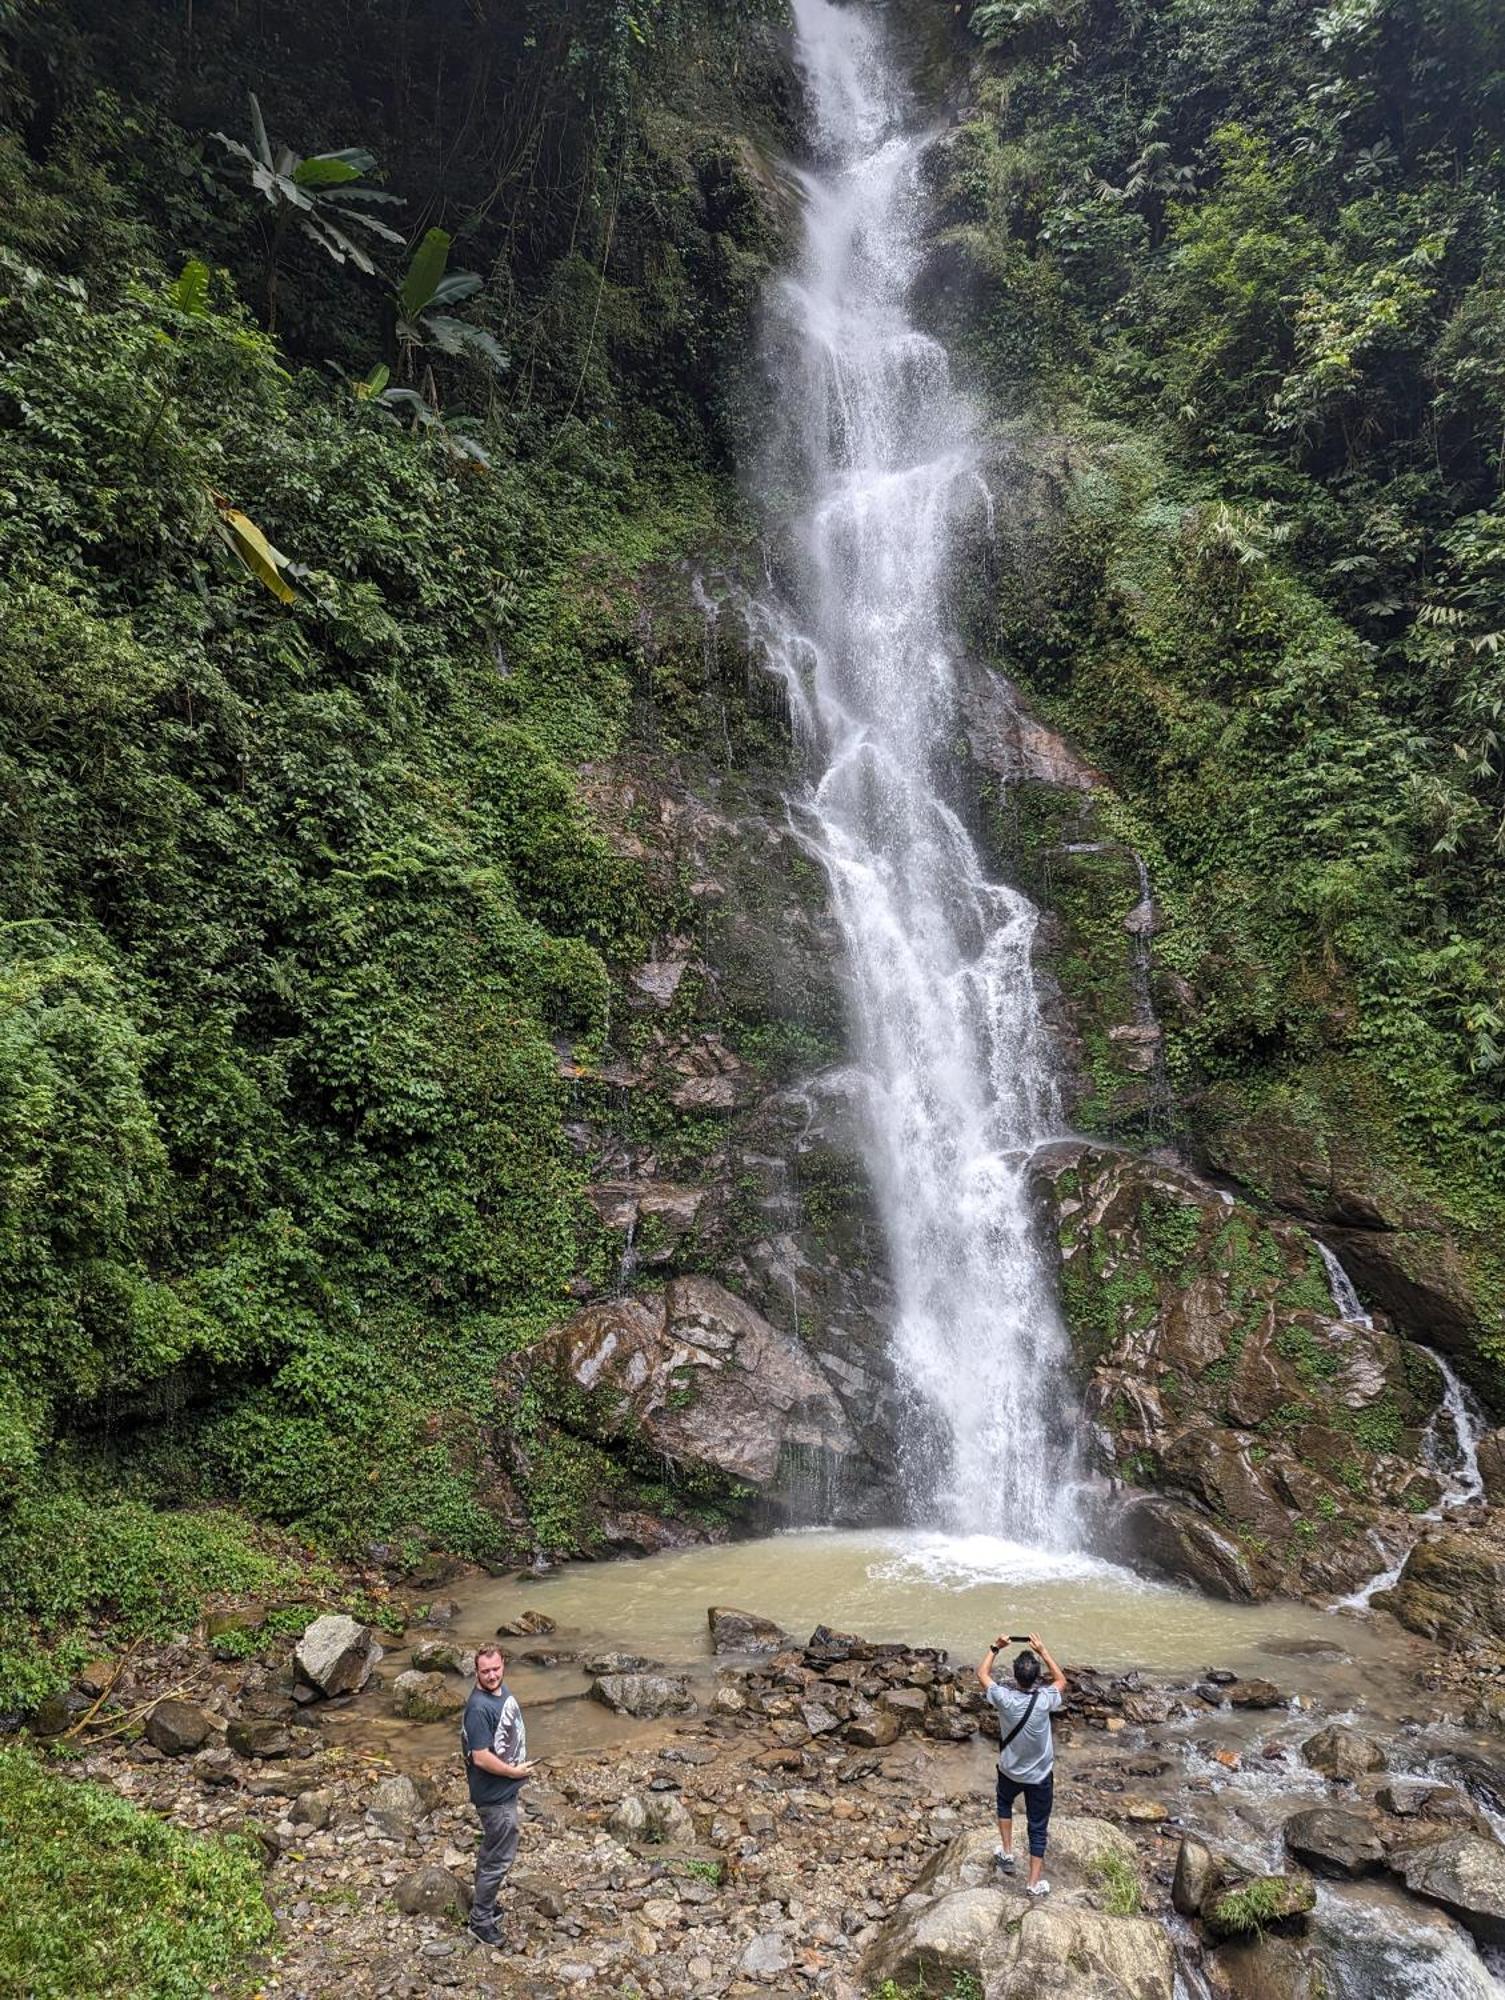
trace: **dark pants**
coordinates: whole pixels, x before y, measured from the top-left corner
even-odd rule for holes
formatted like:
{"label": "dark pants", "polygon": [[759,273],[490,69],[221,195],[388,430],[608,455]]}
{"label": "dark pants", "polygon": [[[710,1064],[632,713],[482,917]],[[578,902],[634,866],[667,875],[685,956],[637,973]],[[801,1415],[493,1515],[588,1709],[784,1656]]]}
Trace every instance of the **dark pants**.
{"label": "dark pants", "polygon": [[1048,1826],[1053,1802],[1053,1770],[1040,1782],[1022,1785],[999,1771],[997,1779],[997,1817],[1001,1820],[1011,1820],[1015,1800],[1021,1790],[1024,1794],[1027,1818],[1029,1854],[1043,1858],[1046,1851]]}
{"label": "dark pants", "polygon": [[494,1920],[498,1892],[514,1861],[519,1841],[519,1799],[515,1796],[505,1803],[476,1806],[482,1828],[482,1839],[477,1858],[472,1918],[479,1921]]}

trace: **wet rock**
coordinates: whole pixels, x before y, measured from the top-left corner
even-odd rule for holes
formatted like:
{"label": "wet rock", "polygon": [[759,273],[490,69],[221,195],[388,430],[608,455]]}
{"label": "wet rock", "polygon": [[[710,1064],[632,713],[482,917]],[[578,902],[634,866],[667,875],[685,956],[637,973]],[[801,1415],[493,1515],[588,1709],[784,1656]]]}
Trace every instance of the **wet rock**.
{"label": "wet rock", "polygon": [[243,1758],[274,1759],[288,1756],[293,1748],[293,1740],[287,1728],[275,1721],[244,1718],[230,1722],[227,1732],[227,1741],[231,1750]]}
{"label": "wet rock", "polygon": [[449,1870],[436,1864],[428,1864],[401,1878],[393,1890],[394,1901],[405,1915],[435,1918],[450,1916],[458,1918],[465,1916],[469,1906],[469,1897]]}
{"label": "wet rock", "polygon": [[393,1705],[395,1713],[408,1720],[427,1722],[440,1721],[459,1712],[467,1700],[466,1688],[451,1674],[409,1669],[398,1675],[393,1683]]}
{"label": "wet rock", "polygon": [[922,1727],[927,1709],[927,1699],[923,1690],[908,1688],[892,1688],[880,1694],[878,1707],[896,1720],[900,1730],[917,1730]]}
{"label": "wet rock", "polygon": [[227,1743],[218,1743],[201,1750],[193,1759],[194,1776],[207,1787],[222,1788],[238,1784],[240,1776],[235,1755]]}
{"label": "wet rock", "polygon": [[1129,1556],[1178,1581],[1187,1582],[1213,1596],[1227,1600],[1253,1602],[1268,1593],[1234,1540],[1186,1504],[1163,1496],[1136,1495],[1123,1505],[1113,1524],[1115,1538]]}
{"label": "wet rock", "polygon": [[467,1680],[473,1678],[475,1663],[474,1651],[463,1650],[450,1642],[442,1640],[421,1640],[413,1646],[410,1656],[411,1669],[424,1673],[445,1672],[457,1674]]}
{"label": "wet rock", "polygon": [[1505,1426],[1487,1432],[1478,1440],[1477,1451],[1478,1466],[1484,1489],[1484,1497],[1491,1506],[1505,1506]]}
{"label": "wet rock", "polygon": [[640,1718],[650,1718],[671,1714],[692,1714],[698,1708],[684,1677],[635,1673],[597,1675],[589,1691],[592,1697],[616,1711]]}
{"label": "wet rock", "polygon": [[179,1699],[169,1698],[158,1702],[148,1714],[145,1724],[145,1735],[151,1744],[168,1756],[179,1756],[198,1751],[210,1737],[212,1727],[209,1716],[198,1705]]}
{"label": "wet rock", "polygon": [[1430,1779],[1394,1779],[1378,1788],[1375,1801],[1383,1811],[1401,1820],[1453,1823],[1481,1833],[1488,1834],[1488,1824],[1469,1798],[1456,1788],[1439,1784]]}
{"label": "wet rock", "polygon": [[1437,1903],[1459,1918],[1481,1941],[1497,1947],[1505,1944],[1505,1848],[1495,1841],[1464,1832],[1406,1851],[1397,1864],[1409,1891]]}
{"label": "wet rock", "polygon": [[686,1846],[695,1843],[696,1831],[694,1817],[674,1793],[649,1793],[645,1795],[631,1794],[620,1801],[608,1820],[608,1830],[620,1840],[671,1846]]}
{"label": "wet rock", "polygon": [[1395,1588],[1386,1595],[1386,1606],[1408,1628],[1434,1640],[1505,1638],[1505,1547],[1483,1538],[1478,1531],[1442,1527],[1427,1536],[1413,1548]]}
{"label": "wet rock", "polygon": [[833,1732],[840,1726],[840,1718],[821,1703],[812,1701],[800,1704],[800,1718],[805,1728],[813,1738]]}
{"label": "wet rock", "polygon": [[1297,1861],[1318,1874],[1336,1877],[1357,1878],[1383,1867],[1384,1855],[1381,1843],[1369,1821],[1359,1814],[1335,1808],[1320,1807],[1296,1813],[1284,1823],[1285,1847]]}
{"label": "wet rock", "polygon": [[1183,1836],[1178,1852],[1171,1892],[1173,1906],[1178,1913],[1190,1917],[1197,1916],[1221,1880],[1222,1865],[1205,1844],[1191,1835]]}
{"label": "wet rock", "polygon": [[1286,1698],[1275,1684],[1267,1680],[1250,1678],[1234,1680],[1225,1690],[1226,1698],[1234,1708],[1250,1710],[1268,1710],[1286,1707]]}
{"label": "wet rock", "polygon": [[1385,1768],[1386,1758],[1382,1746],[1373,1739],[1345,1725],[1333,1724],[1307,1739],[1301,1746],[1301,1754],[1307,1765],[1332,1780],[1351,1782],[1371,1772]]}
{"label": "wet rock", "polygon": [[580,1663],[581,1671],[590,1678],[654,1672],[663,1664],[655,1659],[619,1651],[606,1651],[583,1655]]}
{"label": "wet rock", "polygon": [[1175,1960],[1171,1939],[1162,1925],[1147,1917],[1114,1917],[1077,1908],[1050,1904],[1025,1910],[1013,1957],[1002,1978],[990,1982],[987,1991],[1001,2000],[1090,2000],[1174,2000]]}
{"label": "wet rock", "polygon": [[550,1637],[557,1631],[557,1622],[547,1615],[534,1609],[528,1609],[512,1620],[501,1623],[495,1628],[497,1637]]}
{"label": "wet rock", "polygon": [[[1139,1854],[1132,1837],[1106,1820],[1087,1815],[1064,1815],[1051,1819],[1048,1873],[1057,1894],[1081,1889],[1096,1894],[1107,1873],[1138,1880],[1140,1872]],[[966,1828],[928,1861],[915,1882],[915,1890],[931,1897],[971,1888],[999,1887],[1000,1880],[993,1861],[997,1835],[990,1824]],[[1022,1833],[1022,1806],[1015,1811]]]}
{"label": "wet rock", "polygon": [[707,1612],[713,1654],[732,1653],[749,1654],[776,1653],[787,1643],[786,1636],[774,1622],[756,1614],[725,1606],[709,1607]]}
{"label": "wet rock", "polygon": [[1298,1874],[1254,1876],[1227,1888],[1215,1888],[1201,1910],[1202,1920],[1209,1934],[1216,1939],[1240,1938],[1256,1932],[1301,1923],[1316,1906],[1315,1884],[1309,1876]]}
{"label": "wet rock", "polygon": [[311,1622],[296,1645],[293,1662],[296,1678],[325,1697],[354,1692],[364,1687],[382,1651],[375,1645],[370,1628],[343,1614],[324,1614]]}

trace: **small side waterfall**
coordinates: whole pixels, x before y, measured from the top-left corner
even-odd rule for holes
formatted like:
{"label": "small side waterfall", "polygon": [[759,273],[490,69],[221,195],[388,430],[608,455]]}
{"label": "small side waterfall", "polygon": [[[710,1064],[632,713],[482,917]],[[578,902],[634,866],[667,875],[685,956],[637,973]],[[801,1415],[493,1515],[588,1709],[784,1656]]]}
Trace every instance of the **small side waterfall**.
{"label": "small side waterfall", "polygon": [[771,439],[764,479],[779,582],[748,615],[772,669],[783,680],[811,779],[790,808],[806,847],[822,864],[844,943],[869,1161],[888,1243],[897,1300],[894,1359],[920,1410],[907,1468],[914,1514],[939,1525],[1047,1544],[1069,1540],[1067,1454],[1059,1404],[1067,1343],[1033,1233],[1027,1177],[1030,1152],[1061,1118],[1031,964],[1037,914],[1025,897],[987,877],[962,815],[947,794],[961,718],[945,607],[952,546],[964,517],[988,506],[971,409],[951,383],[946,353],[908,320],[905,299],[918,259],[919,167],[927,136],[913,125],[873,14],[819,0],[793,0],[799,52],[811,110],[814,165],[804,174],[805,244],[800,264],[771,299],[766,349]]}
{"label": "small side waterfall", "polygon": [[[1487,1421],[1476,1399],[1441,1353],[1413,1342],[1436,1365],[1445,1387],[1442,1400],[1424,1432],[1422,1449],[1425,1462],[1443,1485],[1438,1503],[1417,1518],[1419,1522],[1437,1521],[1456,1509],[1481,1499],[1484,1487],[1478,1460],[1478,1443]],[[1354,1285],[1336,1254],[1319,1241],[1318,1245],[1328,1276],[1337,1319],[1344,1324],[1368,1328],[1374,1323],[1361,1304]],[[1412,1538],[1397,1558],[1372,1536],[1386,1566],[1359,1589],[1340,1601],[1338,1608],[1367,1609],[1375,1596],[1395,1585],[1415,1542]]]}

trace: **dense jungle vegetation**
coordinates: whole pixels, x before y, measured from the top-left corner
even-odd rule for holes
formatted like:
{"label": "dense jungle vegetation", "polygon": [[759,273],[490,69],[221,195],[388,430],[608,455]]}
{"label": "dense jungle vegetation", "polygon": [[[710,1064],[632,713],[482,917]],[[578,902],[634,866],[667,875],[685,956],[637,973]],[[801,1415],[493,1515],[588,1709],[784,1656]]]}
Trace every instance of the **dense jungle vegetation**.
{"label": "dense jungle vegetation", "polygon": [[[341,1552],[379,1541],[499,1554],[479,1448],[500,1360],[558,1316],[568,1281],[602,1254],[564,1118],[558,1047],[603,1047],[614,971],[640,954],[663,912],[578,805],[572,770],[621,746],[642,693],[641,580],[736,524],[737,367],[774,240],[748,161],[791,143],[777,0],[382,0],[343,16],[293,5],[0,0],[0,1032],[0,1705],[27,1705],[66,1672],[91,1616],[171,1623],[214,1585],[275,1586],[292,1554],[266,1522]],[[1259,1184],[1258,1116],[1349,1146],[1397,1214],[1440,1213],[1466,1233],[1469,1281],[1487,1317],[1505,1304],[1505,998],[1505,23],[1487,0],[985,0],[969,12],[907,0],[960,109],[939,156],[933,310],[1020,456],[1066,469],[1063,531],[998,563],[977,626],[1038,703],[1104,770],[1172,922],[1159,945],[1179,1102],[1197,1140]]]}
{"label": "dense jungle vegetation", "polygon": [[970,15],[981,48],[965,119],[942,148],[932,309],[994,410],[1014,415],[1002,459],[1067,489],[1066,522],[1042,555],[1027,531],[979,620],[1032,698],[1109,777],[1119,798],[1113,833],[1145,852],[1169,924],[1155,946],[1182,1132],[1253,1187],[1293,1187],[1340,1223],[1344,1206],[1417,1228],[1419,1276],[1440,1217],[1454,1230],[1482,1337],[1466,1360],[1476,1382],[1499,1401],[1505,1327],[1505,560],[1505,17],[1485,0],[1340,0],[1338,5],[985,0]]}
{"label": "dense jungle vegetation", "polygon": [[223,1500],[347,1550],[380,1537],[494,1553],[501,1531],[478,1497],[474,1428],[494,1415],[497,1362],[559,1313],[566,1280],[595,1254],[581,1163],[565,1144],[558,1039],[599,1047],[613,963],[641,953],[653,900],[577,806],[571,768],[622,741],[641,657],[635,577],[710,541],[730,511],[721,349],[745,323],[763,268],[765,221],[734,173],[736,135],[777,126],[782,71],[759,68],[758,4],[629,6],[625,0],[365,7],[336,19],[301,7],[21,5],[0,8],[0,651],[0,1706],[27,1702],[55,1681],[88,1614],[109,1608],[128,1626],[183,1618],[203,1588],[274,1580],[288,1553],[207,1504]]}

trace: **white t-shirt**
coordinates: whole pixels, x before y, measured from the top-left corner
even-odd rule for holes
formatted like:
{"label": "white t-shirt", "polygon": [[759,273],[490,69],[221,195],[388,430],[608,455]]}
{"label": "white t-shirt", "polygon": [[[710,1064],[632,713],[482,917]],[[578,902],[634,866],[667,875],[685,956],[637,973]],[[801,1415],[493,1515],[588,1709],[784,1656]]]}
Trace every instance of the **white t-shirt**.
{"label": "white t-shirt", "polygon": [[1054,1748],[1049,1716],[1063,1705],[1059,1691],[1049,1683],[1027,1692],[1015,1686],[994,1681],[988,1686],[986,1698],[998,1711],[1002,1737],[1007,1737],[1024,1712],[1033,1695],[1037,1697],[1029,1718],[998,1758],[998,1770],[1016,1783],[1030,1784],[1042,1781],[1053,1770]]}

